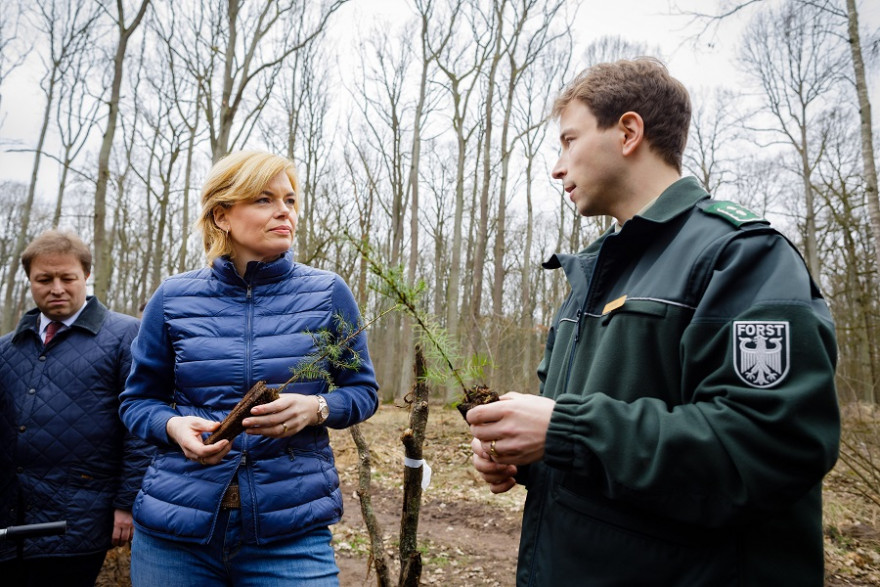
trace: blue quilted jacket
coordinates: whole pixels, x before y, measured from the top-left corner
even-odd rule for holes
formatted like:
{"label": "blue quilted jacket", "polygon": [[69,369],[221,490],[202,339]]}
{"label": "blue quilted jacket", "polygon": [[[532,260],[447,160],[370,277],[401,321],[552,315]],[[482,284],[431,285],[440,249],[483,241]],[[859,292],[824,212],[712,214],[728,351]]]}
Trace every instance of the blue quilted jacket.
{"label": "blue quilted jacket", "polygon": [[[16,331],[0,338],[0,394],[8,407],[10,399],[16,439],[13,459],[20,491],[18,497],[3,504],[20,525],[65,520],[69,529],[65,535],[24,540],[24,556],[58,556],[93,553],[110,549],[114,509],[130,510],[154,448],[127,433],[118,416],[119,397],[130,369],[130,346],[139,326],[135,318],[107,310],[95,297],[89,297],[83,310],[71,327],[60,332],[45,348],[37,332],[39,311],[34,309],[23,316]],[[14,544],[0,541],[0,561],[14,557]]]}
{"label": "blue quilted jacket", "polygon": [[240,487],[244,540],[259,544],[294,536],[337,522],[343,510],[338,478],[326,426],[344,428],[372,416],[378,405],[377,385],[363,332],[350,348],[360,356],[361,366],[356,370],[330,370],[336,389],[329,391],[324,381],[293,383],[284,391],[305,394],[325,394],[331,414],[325,425],[305,428],[299,434],[281,439],[241,434],[233,441],[233,448],[220,464],[206,467],[185,458],[181,450],[167,438],[166,423],[170,417],[192,415],[220,422],[255,382],[265,380],[271,387],[288,381],[291,369],[316,348],[311,333],[324,328],[336,333],[336,315],[350,324],[358,324],[359,312],[350,290],[339,276],[292,262],[290,251],[277,260],[267,263],[251,262],[242,278],[228,258],[217,259],[212,266],[166,279],[145,307],[142,328],[132,347],[133,366],[119,410],[125,423],[133,433],[161,447],[146,475],[133,511],[137,529],[162,538],[204,544],[210,540],[224,491],[234,479]]}
{"label": "blue quilted jacket", "polygon": [[[0,528],[5,528],[16,524],[17,482],[15,459],[16,439],[17,433],[15,424],[16,420],[14,403],[10,393],[0,393]],[[4,560],[4,554],[11,558],[13,551],[13,545],[0,543],[0,560]]]}

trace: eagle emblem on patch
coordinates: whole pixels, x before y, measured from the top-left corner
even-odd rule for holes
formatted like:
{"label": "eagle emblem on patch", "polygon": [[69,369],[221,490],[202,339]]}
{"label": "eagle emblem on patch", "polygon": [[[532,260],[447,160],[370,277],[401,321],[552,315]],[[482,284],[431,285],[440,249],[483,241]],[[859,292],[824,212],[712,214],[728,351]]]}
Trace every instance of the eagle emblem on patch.
{"label": "eagle emblem on patch", "polygon": [[735,370],[740,379],[750,386],[758,388],[769,388],[781,382],[788,374],[790,362],[789,325],[788,321],[734,321],[733,326],[733,355]]}

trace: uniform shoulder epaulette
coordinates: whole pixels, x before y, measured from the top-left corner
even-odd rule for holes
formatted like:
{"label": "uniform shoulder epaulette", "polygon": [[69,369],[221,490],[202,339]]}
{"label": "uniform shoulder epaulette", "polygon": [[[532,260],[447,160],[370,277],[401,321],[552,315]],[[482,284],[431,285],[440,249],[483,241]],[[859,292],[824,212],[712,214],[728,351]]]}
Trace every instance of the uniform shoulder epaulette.
{"label": "uniform shoulder epaulette", "polygon": [[737,227],[752,223],[761,223],[770,224],[767,220],[737,203],[731,201],[709,200],[705,200],[697,206],[705,213],[719,217],[724,219]]}

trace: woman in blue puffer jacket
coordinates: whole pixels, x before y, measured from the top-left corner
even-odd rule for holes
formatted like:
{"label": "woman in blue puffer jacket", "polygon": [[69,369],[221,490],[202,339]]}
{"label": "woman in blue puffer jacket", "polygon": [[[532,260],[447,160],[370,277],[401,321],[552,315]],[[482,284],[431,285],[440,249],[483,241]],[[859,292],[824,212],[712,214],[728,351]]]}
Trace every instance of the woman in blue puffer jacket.
{"label": "woman in blue puffer jacket", "polygon": [[377,385],[364,334],[358,335],[348,351],[360,357],[358,369],[339,369],[327,364],[335,387],[331,391],[323,381],[293,383],[275,401],[254,408],[244,422],[245,434],[207,446],[202,442],[257,380],[280,386],[290,378],[290,370],[316,349],[312,334],[323,329],[335,333],[338,318],[356,326],[360,314],[350,290],[339,276],[292,262],[291,251],[299,206],[298,183],[290,160],[262,152],[236,152],[213,166],[202,193],[202,213],[199,221],[210,266],[166,279],[145,307],[141,329],[132,346],[132,370],[119,408],[123,421],[134,434],[160,446],[134,504],[133,513],[137,530],[132,547],[131,576],[135,586],[286,585],[338,585],[329,525],[339,521],[343,505],[326,427],[343,428],[371,417],[378,405]]}

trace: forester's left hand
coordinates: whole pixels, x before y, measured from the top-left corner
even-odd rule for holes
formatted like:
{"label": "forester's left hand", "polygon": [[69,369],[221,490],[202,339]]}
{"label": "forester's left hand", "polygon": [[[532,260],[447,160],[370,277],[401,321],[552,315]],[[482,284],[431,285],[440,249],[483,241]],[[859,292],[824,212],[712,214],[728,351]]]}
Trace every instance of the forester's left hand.
{"label": "forester's left hand", "polygon": [[245,418],[242,423],[248,434],[280,438],[294,435],[306,427],[317,423],[318,417],[318,400],[316,396],[291,393],[282,393],[278,399],[272,402],[256,406],[251,409],[252,416]]}
{"label": "forester's left hand", "polygon": [[473,453],[472,460],[475,469],[489,486],[491,492],[496,494],[506,492],[516,485],[515,475],[517,474],[517,468],[513,465],[500,464],[494,461],[492,456],[482,449],[482,442],[478,439],[472,438],[472,449]]}
{"label": "forester's left hand", "polygon": [[554,400],[540,396],[510,392],[500,397],[500,401],[475,407],[469,410],[467,416],[472,435],[481,442],[483,451],[496,463],[514,465],[524,465],[538,461],[543,457],[547,431],[555,404]]}

